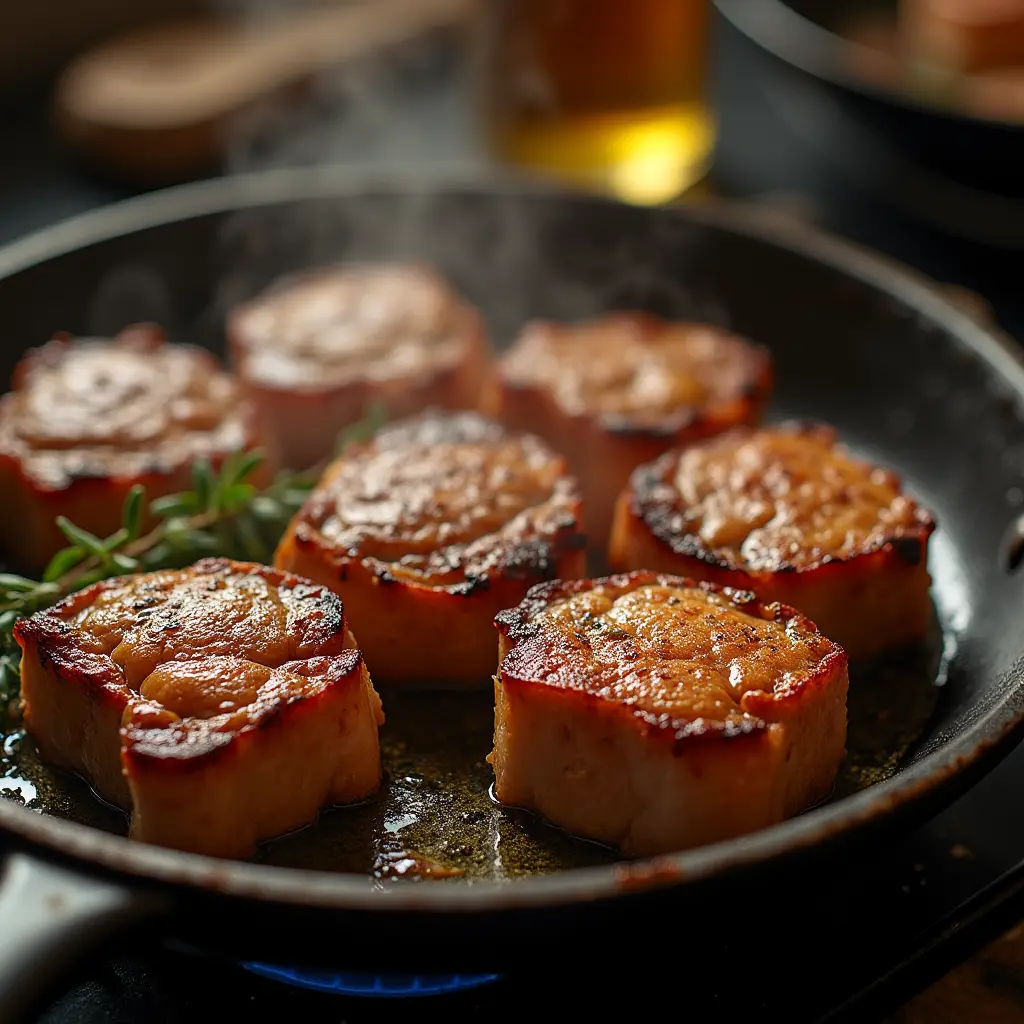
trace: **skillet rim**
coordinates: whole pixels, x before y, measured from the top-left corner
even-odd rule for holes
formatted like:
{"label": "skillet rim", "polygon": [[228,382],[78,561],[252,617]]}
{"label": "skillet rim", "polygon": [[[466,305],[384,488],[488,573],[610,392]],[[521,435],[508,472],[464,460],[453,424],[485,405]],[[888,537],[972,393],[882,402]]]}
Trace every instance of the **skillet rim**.
{"label": "skillet rim", "polygon": [[[56,858],[70,858],[85,872],[99,870],[144,883],[185,887],[234,898],[251,898],[280,905],[384,913],[473,913],[588,903],[632,893],[708,881],[747,866],[779,862],[951,789],[972,770],[978,778],[1021,739],[1024,732],[1024,657],[1010,670],[1007,688],[997,703],[945,746],[886,781],[762,831],[693,850],[632,862],[575,869],[510,881],[486,881],[467,884],[394,886],[381,893],[370,877],[230,861],[140,844],[107,832],[0,801],[0,829]],[[38,264],[113,238],[175,222],[310,199],[349,198],[360,195],[459,194],[536,196],[589,205],[623,206],[613,199],[569,192],[522,176],[466,170],[465,165],[437,166],[428,174],[377,167],[286,168],[195,182],[142,195],[67,219],[0,248],[0,281]],[[982,324],[942,294],[924,275],[857,245],[742,204],[713,202],[658,209],[656,216],[675,217],[782,248],[829,267],[874,289],[939,325],[959,345],[986,364],[1024,400],[1024,355],[1007,336]]]}
{"label": "skillet rim", "polygon": [[[792,7],[786,0],[713,0],[714,7],[722,18],[765,52],[819,81],[886,106],[945,123],[1014,136],[1024,131],[1024,127],[1014,122],[970,113],[926,102],[876,85],[842,69],[845,65],[838,55],[841,48],[865,49],[863,44],[847,39]],[[751,12],[758,7],[761,17]]]}

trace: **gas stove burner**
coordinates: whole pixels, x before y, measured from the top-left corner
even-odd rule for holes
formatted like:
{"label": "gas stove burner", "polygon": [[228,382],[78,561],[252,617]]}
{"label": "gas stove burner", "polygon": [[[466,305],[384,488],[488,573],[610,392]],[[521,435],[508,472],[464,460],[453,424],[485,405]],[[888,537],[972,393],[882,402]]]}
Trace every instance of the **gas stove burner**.
{"label": "gas stove burner", "polygon": [[241,965],[252,973],[297,987],[315,991],[366,998],[409,998],[453,994],[478,988],[499,980],[499,974],[384,974],[349,972],[320,971],[246,962]]}

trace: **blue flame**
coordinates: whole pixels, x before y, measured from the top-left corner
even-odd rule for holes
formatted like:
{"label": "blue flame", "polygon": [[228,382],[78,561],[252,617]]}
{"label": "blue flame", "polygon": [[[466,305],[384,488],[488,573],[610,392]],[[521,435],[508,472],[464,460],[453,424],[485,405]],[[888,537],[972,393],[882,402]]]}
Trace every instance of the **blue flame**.
{"label": "blue flame", "polygon": [[367,998],[404,998],[451,994],[477,988],[498,980],[499,974],[384,974],[307,970],[250,962],[241,965],[252,973],[281,982],[315,991]]}

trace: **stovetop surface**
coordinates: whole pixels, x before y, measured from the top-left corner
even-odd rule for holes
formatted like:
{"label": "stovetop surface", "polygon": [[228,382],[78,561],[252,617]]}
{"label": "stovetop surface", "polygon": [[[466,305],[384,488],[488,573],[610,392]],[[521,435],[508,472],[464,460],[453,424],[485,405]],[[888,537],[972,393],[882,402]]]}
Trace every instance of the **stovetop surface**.
{"label": "stovetop surface", "polygon": [[[849,1017],[864,1020],[927,983],[963,950],[954,940],[964,914],[956,911],[1024,857],[1024,820],[1015,811],[1024,782],[1024,751],[1015,752],[971,792],[922,829],[900,840],[885,842],[803,878],[784,914],[770,913],[755,891],[749,894],[748,913],[727,938],[713,937],[702,921],[659,917],[647,935],[594,937],[594,949],[568,949],[563,963],[529,966],[493,984],[464,993],[419,1000],[360,999],[297,990],[225,963],[166,948],[158,938],[104,954],[80,972],[37,1018],[46,1024],[173,1024],[218,1018],[299,1016],[310,1022],[406,1020],[420,1009],[460,1018],[483,1013],[503,1019],[535,1013],[554,997],[579,1014],[602,1014],[621,999],[642,1000],[646,1009],[679,1008],[682,997],[689,1013],[774,1011],[792,1021],[819,1019],[847,1003]],[[797,192],[817,202],[822,224],[913,264],[938,279],[978,290],[991,302],[1004,328],[1024,338],[1024,303],[1006,257],[938,240],[879,211],[840,202],[772,117],[740,73],[727,75],[719,87],[722,137],[715,180],[731,195]],[[34,100],[0,113],[9,147],[20,159],[0,162],[0,243],[79,211],[121,198],[127,192],[77,171],[46,135],[42,101]],[[971,938],[973,944],[998,933],[1024,911],[1014,889],[991,900],[998,909]],[[458,147],[452,111],[442,102],[416,112],[417,119],[440,118],[443,130],[420,130],[417,138],[438,138],[447,161]],[[608,938],[622,940],[639,949],[639,970],[608,969]],[[906,967],[931,930],[944,920],[951,926],[925,962]],[[871,992],[872,982],[903,965],[888,985]]]}

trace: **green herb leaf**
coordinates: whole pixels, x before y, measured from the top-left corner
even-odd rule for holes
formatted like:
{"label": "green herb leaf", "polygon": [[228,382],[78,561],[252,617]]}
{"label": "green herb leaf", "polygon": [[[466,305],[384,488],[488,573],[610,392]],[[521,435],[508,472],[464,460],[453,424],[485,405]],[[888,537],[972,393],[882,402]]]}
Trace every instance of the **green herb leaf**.
{"label": "green herb leaf", "polygon": [[38,581],[34,581],[14,574],[4,573],[0,573],[0,590],[6,591],[23,592],[33,591],[38,585]]}
{"label": "green herb leaf", "polygon": [[108,553],[103,541],[90,532],[79,527],[63,516],[58,516],[55,523],[71,543],[97,557],[105,559]]}
{"label": "green herb leaf", "polygon": [[[44,607],[48,604],[56,600],[64,594],[60,586],[55,582],[47,582],[39,584],[34,592],[27,597],[35,604],[34,610],[39,607]],[[73,589],[82,589],[77,587]]]}
{"label": "green herb leaf", "polygon": [[262,562],[269,560],[270,554],[264,541],[254,523],[246,515],[241,515],[234,521],[242,552],[249,561]]}
{"label": "green herb leaf", "polygon": [[200,460],[194,464],[192,472],[193,489],[197,506],[201,510],[207,509],[211,507],[214,491],[215,478],[210,463],[206,460]]}
{"label": "green herb leaf", "polygon": [[129,538],[129,532],[123,527],[104,540],[104,547],[107,553],[113,552],[127,542]]}
{"label": "green herb leaf", "polygon": [[250,505],[250,511],[257,519],[267,522],[274,522],[282,517],[282,507],[280,502],[273,498],[263,495],[255,496]]}
{"label": "green herb leaf", "polygon": [[127,540],[136,540],[140,534],[142,526],[142,515],[146,490],[142,485],[136,484],[129,491],[124,501],[122,515],[123,529],[127,532]]}
{"label": "green herb leaf", "polygon": [[252,484],[244,483],[234,483],[222,488],[220,498],[220,506],[223,511],[228,512],[238,509],[249,504],[257,493],[256,489]]}
{"label": "green herb leaf", "polygon": [[265,460],[266,456],[262,450],[253,450],[234,454],[226,461],[222,479],[226,486],[240,484],[247,480]]}
{"label": "green herb leaf", "polygon": [[169,495],[156,499],[150,504],[150,509],[153,514],[163,518],[181,517],[196,514],[202,510],[195,494],[191,492],[185,492],[179,494]]}
{"label": "green herb leaf", "polygon": [[129,574],[137,572],[140,568],[140,564],[138,560],[125,555],[119,552],[115,552],[112,556],[112,563],[118,572],[124,574]]}
{"label": "green herb leaf", "polygon": [[86,552],[76,545],[57,551],[48,564],[42,576],[43,582],[52,582],[65,575],[85,558]]}

